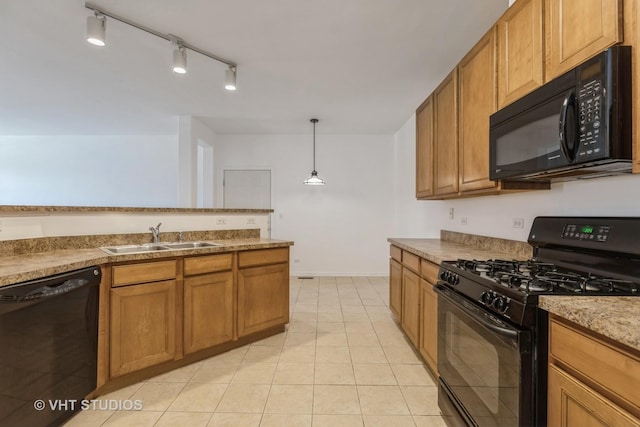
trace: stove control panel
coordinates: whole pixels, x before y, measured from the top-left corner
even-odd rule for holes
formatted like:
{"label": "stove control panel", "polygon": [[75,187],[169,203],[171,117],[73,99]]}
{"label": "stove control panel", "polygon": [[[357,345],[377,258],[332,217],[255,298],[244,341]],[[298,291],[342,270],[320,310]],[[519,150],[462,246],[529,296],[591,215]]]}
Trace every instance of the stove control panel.
{"label": "stove control panel", "polygon": [[505,313],[509,306],[510,298],[505,297],[493,291],[483,291],[480,297],[480,302],[485,305],[492,307],[496,310],[501,313]]}
{"label": "stove control panel", "polygon": [[607,225],[603,225],[575,224],[568,224],[563,227],[562,238],[565,239],[600,242],[606,242],[609,237],[612,227]]}

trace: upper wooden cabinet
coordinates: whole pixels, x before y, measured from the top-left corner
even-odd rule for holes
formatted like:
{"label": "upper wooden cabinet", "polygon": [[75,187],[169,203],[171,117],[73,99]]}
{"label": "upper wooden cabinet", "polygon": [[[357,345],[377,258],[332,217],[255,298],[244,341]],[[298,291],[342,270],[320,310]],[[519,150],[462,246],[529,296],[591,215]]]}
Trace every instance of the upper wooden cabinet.
{"label": "upper wooden cabinet", "polygon": [[434,195],[433,186],[433,103],[432,98],[430,95],[416,111],[416,198],[420,199],[424,198],[428,198]]}
{"label": "upper wooden cabinet", "polygon": [[622,9],[622,0],[545,0],[546,66],[546,79],[550,80],[616,43],[622,42],[623,36]]}
{"label": "upper wooden cabinet", "polygon": [[434,169],[434,195],[440,196],[456,194],[459,188],[458,171],[458,154],[457,91],[458,81],[456,69],[444,79],[444,80],[433,93],[434,125],[434,140],[433,147]]}
{"label": "upper wooden cabinet", "polygon": [[496,111],[495,58],[495,32],[492,28],[463,59],[458,65],[459,93],[458,148],[459,152],[459,188],[460,192],[496,188],[496,182],[489,179],[489,116]]}
{"label": "upper wooden cabinet", "polygon": [[498,109],[503,107],[535,89],[544,83],[544,56],[543,47],[544,43],[543,18],[543,0],[517,0],[497,22],[498,56]]}

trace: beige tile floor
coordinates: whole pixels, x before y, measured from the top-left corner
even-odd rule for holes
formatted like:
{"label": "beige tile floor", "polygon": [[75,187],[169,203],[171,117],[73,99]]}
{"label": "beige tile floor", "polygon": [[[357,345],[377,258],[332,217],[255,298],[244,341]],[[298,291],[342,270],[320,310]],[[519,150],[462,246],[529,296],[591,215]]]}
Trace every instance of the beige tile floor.
{"label": "beige tile floor", "polygon": [[90,410],[79,413],[67,423],[66,427],[89,426],[158,426],[210,426],[275,426],[280,427],[293,426],[334,427],[347,426],[440,427],[445,425],[437,407],[437,387],[393,320],[388,309],[388,277],[326,277],[303,279],[291,277],[291,322],[283,333],[150,379],[101,397],[102,400],[141,400],[144,408],[139,411],[112,411]]}

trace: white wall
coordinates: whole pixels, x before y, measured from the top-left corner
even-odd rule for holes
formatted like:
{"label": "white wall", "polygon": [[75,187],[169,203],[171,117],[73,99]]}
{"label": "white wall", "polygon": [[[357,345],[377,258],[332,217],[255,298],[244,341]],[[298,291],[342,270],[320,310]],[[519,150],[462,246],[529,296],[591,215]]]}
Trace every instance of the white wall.
{"label": "white wall", "polygon": [[[320,177],[328,183],[323,187],[304,186],[303,182],[312,171],[312,135],[217,135],[215,147],[215,168],[217,181],[221,184],[223,169],[270,169],[272,173],[272,206],[274,210],[271,234],[273,238],[296,241],[291,251],[291,271],[293,275],[350,275],[369,274],[384,275],[388,273],[388,244],[386,240],[393,232],[393,166],[394,145],[392,136],[344,135],[329,135],[317,134],[316,168]],[[217,206],[222,206],[222,190],[219,183],[217,194],[219,198]]]}
{"label": "white wall", "polygon": [[[583,180],[552,184],[551,190],[534,191],[495,196],[488,196],[442,201],[419,201],[415,199],[415,115],[395,134],[396,154],[395,161],[396,187],[394,231],[393,237],[437,237],[440,229],[522,241],[526,241],[533,219],[542,215],[571,216],[640,216],[640,200],[636,197],[640,183],[640,175],[630,175]],[[512,227],[514,217],[525,220],[522,229]],[[454,208],[454,219],[448,219],[449,208]],[[467,225],[462,224],[462,218],[466,218]]]}
{"label": "white wall", "polygon": [[[181,116],[179,120],[178,135],[178,152],[177,165],[178,169],[177,182],[177,191],[176,195],[179,207],[203,207],[207,208],[214,207],[212,193],[213,169],[212,171],[214,153],[213,148],[216,137],[216,133],[196,118],[189,116]],[[207,158],[201,159],[197,158],[199,152]],[[199,171],[198,164],[204,166],[205,170]],[[199,151],[199,147],[204,148]]]}
{"label": "white wall", "polygon": [[0,205],[69,205],[173,207],[177,206],[177,165],[175,160],[177,155],[177,139],[175,135],[93,135],[89,136],[0,136]]}

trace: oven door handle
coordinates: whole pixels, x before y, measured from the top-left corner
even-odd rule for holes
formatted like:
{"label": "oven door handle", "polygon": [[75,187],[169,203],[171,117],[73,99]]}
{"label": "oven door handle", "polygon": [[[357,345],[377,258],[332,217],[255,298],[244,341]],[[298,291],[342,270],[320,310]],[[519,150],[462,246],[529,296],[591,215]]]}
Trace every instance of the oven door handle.
{"label": "oven door handle", "polygon": [[434,285],[434,291],[443,297],[447,299],[448,302],[454,305],[463,311],[465,315],[467,315],[488,329],[497,334],[513,340],[518,340],[519,333],[518,329],[506,328],[493,322],[492,321],[469,310],[465,306],[465,304],[471,305],[454,294],[442,285]]}

